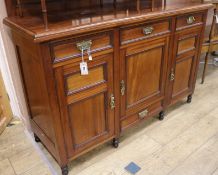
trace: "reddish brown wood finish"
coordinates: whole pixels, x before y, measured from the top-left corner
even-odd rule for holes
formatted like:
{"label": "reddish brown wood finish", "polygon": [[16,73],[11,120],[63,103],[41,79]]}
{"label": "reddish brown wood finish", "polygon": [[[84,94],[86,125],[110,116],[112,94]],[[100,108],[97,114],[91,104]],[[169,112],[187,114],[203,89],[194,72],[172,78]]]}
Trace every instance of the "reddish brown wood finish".
{"label": "reddish brown wood finish", "polygon": [[[81,1],[77,4],[67,1],[61,6],[60,1],[44,1],[44,16],[48,17],[47,29],[44,25],[39,2],[31,5],[32,0],[24,0],[22,6],[22,18],[14,15],[13,8],[14,1],[8,1],[9,17],[4,20],[5,24],[11,27],[23,78],[23,82],[33,131],[37,137],[47,148],[61,166],[63,174],[67,174],[67,163],[95,147],[108,141],[114,139],[114,146],[118,147],[118,141],[121,131],[147,118],[160,113],[163,120],[163,111],[170,105],[175,103],[184,97],[189,96],[189,103],[194,90],[197,70],[207,12],[212,5],[193,2],[185,0],[186,4],[172,1],[166,1],[162,4],[159,0],[150,2],[146,1],[128,2],[124,0],[119,2],[114,1],[105,6],[103,0],[98,7],[99,0],[90,4],[86,1]],[[90,52],[94,60],[88,60],[87,50],[85,50],[84,59],[88,64],[89,75],[80,75],[81,51],[77,48],[77,44],[85,41],[92,41]],[[192,15],[195,19],[192,24],[188,24],[186,19]],[[152,27],[152,33],[144,31]],[[86,9],[90,9],[88,14],[83,14]]]}
{"label": "reddish brown wood finish", "polygon": [[[146,23],[139,26],[131,26],[126,29],[127,28],[122,29],[121,32],[121,42],[122,44],[126,44],[137,41],[152,37],[163,35],[167,33],[170,33],[170,22],[167,18],[167,20],[161,21],[156,21],[153,23]],[[144,35],[144,30],[150,27],[154,28],[153,29],[151,33],[151,34]]]}
{"label": "reddish brown wood finish", "polygon": [[[125,85],[125,93],[122,95],[121,93],[121,119],[122,119],[137,113],[137,114],[144,110],[148,110],[148,114],[154,112],[146,108],[150,105],[158,101],[162,101],[164,97],[165,84],[166,78],[166,73],[168,61],[168,54],[169,38],[166,36],[161,38],[154,40],[147,41],[138,43],[133,46],[128,46],[121,50],[121,56],[120,54],[121,64],[121,81],[123,81]],[[163,109],[160,106],[159,109]]]}
{"label": "reddish brown wood finish", "polygon": [[[200,25],[202,25],[204,18],[203,19],[204,15],[203,13],[193,13],[195,14],[190,14],[184,15],[180,17],[177,18],[177,30],[179,30],[195,26]],[[193,17],[193,21],[194,19],[193,23],[189,24],[188,22],[187,24],[187,21],[189,17]]]}
{"label": "reddish brown wood finish", "polygon": [[[181,98],[187,96],[187,94],[192,94],[195,82],[196,67],[198,63],[199,53],[200,43],[200,39],[202,35],[203,27],[202,25],[196,27],[187,29],[183,31],[177,32],[175,35],[174,47],[173,60],[173,65],[171,69],[171,70],[174,75],[174,80],[170,81],[172,82],[172,89],[171,102],[172,104],[176,102]],[[183,46],[185,42],[186,46]],[[188,45],[190,47],[185,47]]]}

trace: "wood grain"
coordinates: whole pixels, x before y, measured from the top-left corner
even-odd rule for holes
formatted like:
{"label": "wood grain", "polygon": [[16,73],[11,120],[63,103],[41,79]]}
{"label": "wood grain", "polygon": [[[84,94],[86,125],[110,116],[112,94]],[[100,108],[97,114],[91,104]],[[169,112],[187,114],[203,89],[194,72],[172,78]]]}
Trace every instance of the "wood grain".
{"label": "wood grain", "polygon": [[[36,1],[30,5],[30,0],[25,0],[21,7],[23,18],[12,14],[13,8],[9,17],[4,19],[4,23],[11,27],[14,43],[16,47],[19,62],[33,131],[54,157],[63,170],[62,174],[66,175],[69,161],[108,141],[114,139],[114,146],[118,147],[120,132],[148,118],[163,112],[169,106],[179,101],[183,98],[189,96],[189,101],[194,91],[200,51],[206,19],[207,11],[213,5],[187,1],[166,3],[163,7],[159,0],[152,3],[141,1],[137,3],[133,1],[127,3],[122,0],[116,4],[110,2],[106,7],[103,2],[99,7],[96,1],[83,1],[76,3],[72,1],[44,1],[43,7]],[[89,71],[88,76],[80,76],[81,51],[77,47],[78,42],[92,40],[91,51],[93,60],[89,60],[85,52],[84,59],[87,63]],[[145,27],[153,27],[153,32],[147,36],[142,32]],[[194,16],[195,20],[192,24],[187,25],[188,16]],[[8,9],[12,6],[8,3]],[[143,118],[142,112],[146,113]],[[40,14],[43,9],[43,15]]]}

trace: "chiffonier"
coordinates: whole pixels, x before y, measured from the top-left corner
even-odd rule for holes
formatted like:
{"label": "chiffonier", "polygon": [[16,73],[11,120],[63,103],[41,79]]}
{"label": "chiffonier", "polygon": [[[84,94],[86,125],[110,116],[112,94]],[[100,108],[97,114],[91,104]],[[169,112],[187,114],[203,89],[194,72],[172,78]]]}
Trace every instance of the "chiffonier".
{"label": "chiffonier", "polygon": [[113,146],[118,147],[120,133],[132,126],[150,117],[158,115],[160,120],[164,119],[164,112],[167,107],[186,97],[190,103],[194,91],[201,47],[208,9],[214,7],[210,4],[205,4],[200,1],[186,0],[85,0],[78,1],[69,0],[5,0],[8,16],[3,23],[11,28],[12,36],[16,50],[28,106],[31,125],[37,141],[41,141],[57,161],[61,167],[63,175],[68,174],[67,164],[73,159],[106,142],[113,140]]}

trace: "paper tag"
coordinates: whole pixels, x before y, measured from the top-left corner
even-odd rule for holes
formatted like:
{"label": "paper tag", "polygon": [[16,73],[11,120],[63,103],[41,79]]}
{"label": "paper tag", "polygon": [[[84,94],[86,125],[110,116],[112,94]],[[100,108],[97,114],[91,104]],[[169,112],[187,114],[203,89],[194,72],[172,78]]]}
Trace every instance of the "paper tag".
{"label": "paper tag", "polygon": [[88,57],[91,62],[92,59],[93,61],[92,56],[90,53]]}
{"label": "paper tag", "polygon": [[216,23],[218,24],[218,15],[215,15],[216,19]]}
{"label": "paper tag", "polygon": [[88,69],[87,62],[81,62],[80,65],[81,75],[88,75]]}

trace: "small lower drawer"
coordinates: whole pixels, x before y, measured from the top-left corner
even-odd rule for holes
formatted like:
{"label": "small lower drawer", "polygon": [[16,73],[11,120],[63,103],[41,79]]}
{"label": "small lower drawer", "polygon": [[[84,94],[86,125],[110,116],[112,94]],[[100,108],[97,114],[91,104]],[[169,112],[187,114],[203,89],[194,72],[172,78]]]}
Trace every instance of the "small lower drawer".
{"label": "small lower drawer", "polygon": [[127,116],[121,119],[121,130],[124,130],[129,127],[141,121],[153,116],[157,114],[162,110],[163,110],[162,103],[162,101],[160,101],[158,102],[153,104],[149,106],[143,110],[138,113],[134,114],[130,116]]}

